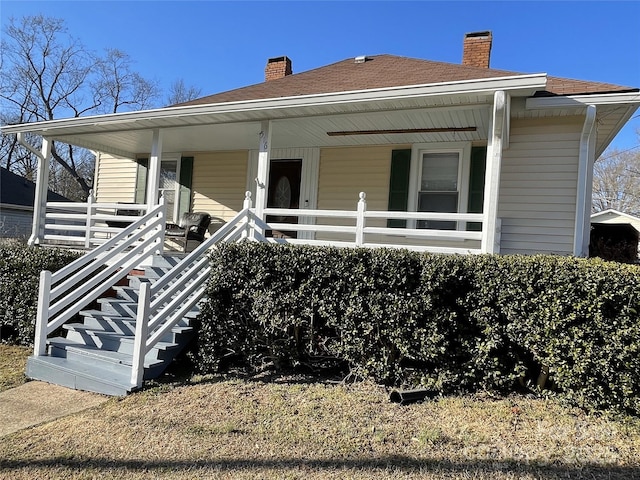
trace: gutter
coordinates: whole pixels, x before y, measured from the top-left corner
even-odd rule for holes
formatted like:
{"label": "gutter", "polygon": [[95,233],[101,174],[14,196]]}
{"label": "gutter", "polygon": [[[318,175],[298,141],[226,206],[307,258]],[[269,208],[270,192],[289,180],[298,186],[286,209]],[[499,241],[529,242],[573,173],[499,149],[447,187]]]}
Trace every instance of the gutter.
{"label": "gutter", "polygon": [[620,92],[593,94],[541,97],[526,98],[526,110],[539,109],[581,107],[586,107],[589,105],[602,105],[631,104],[640,105],[640,90],[636,90],[632,92]]}
{"label": "gutter", "polygon": [[596,116],[596,106],[588,104],[584,123],[580,138],[578,179],[577,180],[576,213],[574,231],[574,238],[573,255],[581,257],[587,257],[588,251],[590,233],[590,218],[592,187],[594,155],[595,149],[594,141],[596,134],[595,124]]}
{"label": "gutter", "polygon": [[18,131],[16,134],[18,143],[24,147],[41,160],[45,160],[41,152],[39,151],[33,146],[25,140],[24,135],[25,131]]}

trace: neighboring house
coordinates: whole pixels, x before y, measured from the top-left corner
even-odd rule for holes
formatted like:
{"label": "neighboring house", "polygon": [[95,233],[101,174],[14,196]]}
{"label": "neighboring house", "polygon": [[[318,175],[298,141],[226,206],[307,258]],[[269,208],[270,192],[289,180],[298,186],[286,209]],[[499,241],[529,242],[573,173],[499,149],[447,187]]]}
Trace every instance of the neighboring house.
{"label": "neighboring house", "polygon": [[[593,159],[602,153],[640,104],[639,88],[489,68],[492,32],[476,32],[465,35],[462,65],[388,55],[361,56],[293,75],[289,57],[269,58],[264,82],[161,109],[67,119],[2,127],[3,133],[23,135],[28,132],[91,149],[98,152],[94,189],[97,202],[133,202],[155,205],[161,192],[174,221],[185,211],[206,211],[216,218],[228,221],[242,208],[246,190],[251,191],[257,214],[263,218],[265,207],[355,211],[360,192],[366,192],[367,210],[436,213],[399,219],[368,219],[367,226],[433,230],[431,237],[395,236],[385,240],[382,230],[366,234],[371,244],[415,245],[432,251],[455,252],[588,254]],[[299,220],[319,227],[298,232],[298,239],[336,241],[354,237],[351,233],[329,234],[320,227],[332,219],[312,216]],[[46,182],[46,168],[41,169],[39,182]],[[45,159],[48,155],[46,140],[42,151]]]}
{"label": "neighboring house", "polygon": [[640,255],[640,218],[612,209],[608,209],[603,211],[595,213],[591,215],[591,222],[592,226],[590,255],[594,256],[598,256],[608,260],[615,260],[636,263]]}
{"label": "neighboring house", "polygon": [[[15,174],[4,168],[0,167],[0,238],[28,238],[32,231],[34,204],[36,185],[32,182],[20,176]],[[57,202],[69,200],[49,190],[47,196],[48,201],[53,201]]]}
{"label": "neighboring house", "polygon": [[621,212],[614,209],[609,209],[595,213],[591,215],[591,224],[630,224],[636,231],[640,232],[640,218],[638,217]]}

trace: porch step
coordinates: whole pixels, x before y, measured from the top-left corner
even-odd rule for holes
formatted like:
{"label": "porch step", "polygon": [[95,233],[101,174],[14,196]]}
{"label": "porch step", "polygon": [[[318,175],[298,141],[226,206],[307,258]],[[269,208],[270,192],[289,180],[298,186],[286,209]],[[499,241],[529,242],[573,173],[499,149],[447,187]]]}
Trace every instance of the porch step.
{"label": "porch step", "polygon": [[[47,356],[30,357],[27,366],[27,375],[32,378],[62,385],[72,388],[92,391],[109,395],[125,395],[132,391],[131,380],[136,323],[137,303],[140,287],[143,282],[153,283],[181,260],[182,256],[169,256],[165,258],[153,258],[153,266],[133,272],[124,279],[108,289],[109,297],[100,298],[88,304],[80,313],[83,323],[69,323],[62,326],[63,336],[47,339]],[[158,343],[145,355],[143,378],[147,380],[158,377],[191,340],[195,334],[194,322],[201,311],[196,305],[178,323],[165,333]]]}
{"label": "porch step", "polygon": [[[145,278],[138,280],[137,286],[116,286],[112,288],[114,292],[117,300],[122,300],[129,301],[134,303],[138,302],[140,287],[141,284],[149,280]],[[187,281],[188,286],[192,281]],[[104,298],[109,299],[109,296]]]}
{"label": "porch step", "polygon": [[[108,350],[113,350],[133,354],[134,334],[106,330],[101,328],[90,327],[85,324],[77,323],[71,324],[66,324],[62,327],[67,331],[66,338],[81,343],[94,346]],[[154,345],[154,349],[162,351],[178,348],[184,343],[189,341],[193,335],[193,328],[189,327],[179,327],[166,333],[161,341]]]}
{"label": "porch step", "polygon": [[130,369],[122,370],[107,368],[80,360],[50,356],[42,356],[36,357],[32,356],[27,359],[26,376],[29,378],[59,385],[78,390],[84,390],[114,396],[124,396],[134,390],[130,383]]}
{"label": "porch step", "polygon": [[[103,313],[125,317],[135,318],[137,314],[137,303],[126,299],[102,298],[97,300]],[[195,318],[199,315],[200,311],[199,307],[195,306],[190,311],[185,314],[185,317],[190,318]]]}
{"label": "porch step", "polygon": [[135,275],[130,275],[126,277],[128,281],[128,285],[132,288],[139,290],[142,283],[146,282],[152,284],[156,282],[160,277],[143,276]]}
{"label": "porch step", "polygon": [[116,293],[118,300],[123,300],[136,303],[138,302],[139,292],[139,288],[133,288],[128,286],[126,287],[121,286],[117,286],[113,288]]}
{"label": "porch step", "polygon": [[[135,332],[135,326],[136,320],[134,315],[122,315],[112,312],[105,312],[101,310],[83,310],[79,314],[84,317],[84,324],[91,327],[102,328],[104,325],[107,330],[110,330],[106,326],[110,324],[115,325],[127,325],[127,331],[123,331],[119,333],[132,334],[129,331]],[[196,319],[191,314],[178,322],[176,326],[185,327],[191,327],[192,322]],[[120,330],[112,330],[116,332]]]}
{"label": "porch step", "polygon": [[[126,353],[102,349],[96,346],[83,344],[63,337],[55,337],[48,340],[49,352],[51,356],[76,359],[103,366],[105,368],[112,368],[117,370],[121,366],[127,367],[126,370],[130,372],[133,361],[132,355]],[[145,378],[154,378],[146,375],[146,370],[153,371],[164,364],[162,360],[154,358],[150,351],[145,357],[144,368],[145,366]]]}

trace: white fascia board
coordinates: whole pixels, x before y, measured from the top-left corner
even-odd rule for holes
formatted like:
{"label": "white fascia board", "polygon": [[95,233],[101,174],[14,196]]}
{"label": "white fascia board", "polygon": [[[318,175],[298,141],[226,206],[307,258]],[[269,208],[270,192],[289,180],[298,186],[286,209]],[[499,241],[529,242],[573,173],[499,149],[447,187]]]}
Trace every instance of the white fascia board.
{"label": "white fascia board", "polygon": [[537,74],[502,77],[397,87],[275,98],[167,108],[56,120],[26,124],[1,126],[2,133],[7,134],[22,132],[32,132],[44,135],[55,135],[54,130],[68,128],[113,126],[115,130],[123,130],[131,128],[142,128],[136,122],[147,120],[178,119],[202,115],[277,110],[287,108],[315,107],[329,105],[384,101],[408,98],[486,93],[491,94],[497,90],[509,91],[515,94],[530,95],[537,91],[546,87],[547,74]]}
{"label": "white fascia board", "polygon": [[584,95],[553,96],[549,97],[540,97],[528,98],[526,101],[526,109],[539,109],[556,108],[579,107],[585,107],[588,105],[612,105],[619,104],[640,105],[640,92],[636,92]]}

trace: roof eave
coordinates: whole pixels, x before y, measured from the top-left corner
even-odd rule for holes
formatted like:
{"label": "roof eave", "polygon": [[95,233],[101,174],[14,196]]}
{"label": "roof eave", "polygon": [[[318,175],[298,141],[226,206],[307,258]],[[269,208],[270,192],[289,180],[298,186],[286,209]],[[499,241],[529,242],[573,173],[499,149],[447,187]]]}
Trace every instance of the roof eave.
{"label": "roof eave", "polygon": [[526,103],[526,109],[538,109],[559,108],[578,107],[590,105],[613,105],[617,104],[640,105],[640,90],[636,90],[625,92],[600,93],[588,94],[566,95],[527,98]]}
{"label": "roof eave", "polygon": [[298,115],[307,107],[333,106],[342,104],[346,106],[355,103],[387,101],[397,99],[422,97],[488,93],[500,90],[508,91],[515,96],[530,96],[536,91],[546,88],[547,74],[537,74],[469,80],[420,85],[394,87],[287,97],[175,107],[103,115],[72,118],[32,123],[1,126],[2,133],[7,134],[22,132],[31,132],[45,136],[56,134],[56,130],[93,126],[99,127],[114,126],[113,130],[125,130],[129,128],[146,128],[134,123],[146,120],[160,121],[164,119],[172,120],[203,115],[264,111],[265,119],[269,118],[269,111],[290,108],[296,109]]}

